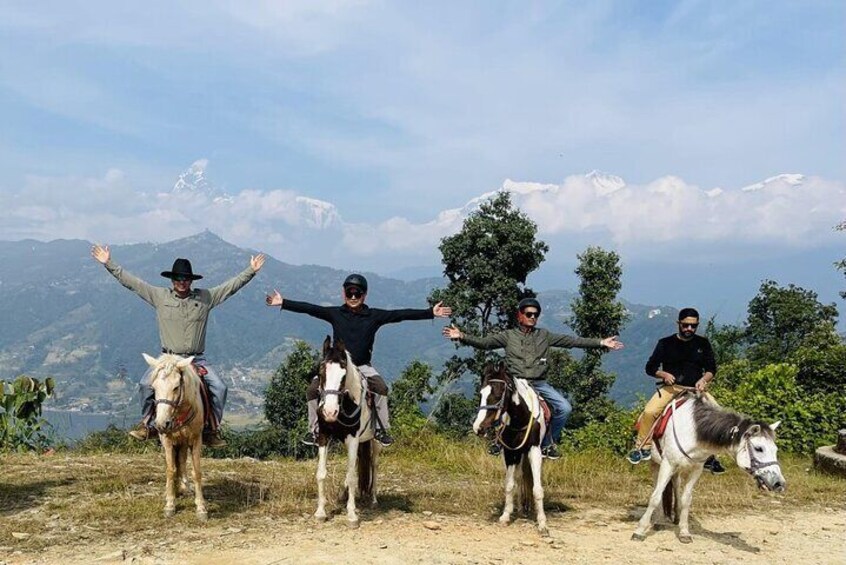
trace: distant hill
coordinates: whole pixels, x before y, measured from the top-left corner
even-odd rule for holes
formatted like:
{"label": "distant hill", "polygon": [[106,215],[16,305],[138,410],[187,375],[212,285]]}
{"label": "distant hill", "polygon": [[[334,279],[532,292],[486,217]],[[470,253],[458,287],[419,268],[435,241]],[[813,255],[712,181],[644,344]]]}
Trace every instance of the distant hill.
{"label": "distant hill", "polygon": [[[91,243],[79,240],[58,240],[47,243],[28,240],[0,243],[0,310],[5,314],[0,329],[0,380],[23,374],[56,378],[58,394],[52,405],[56,407],[94,411],[134,411],[136,383],[145,367],[141,352],[157,353],[159,346],[153,309],[118,283],[90,254]],[[233,411],[255,412],[261,409],[263,391],[272,373],[298,338],[317,346],[331,329],[322,321],[264,306],[264,293],[276,288],[285,296],[327,305],[340,303],[340,285],[347,272],[316,265],[291,265],[269,258],[264,268],[252,282],[213,312],[210,320],[206,354],[230,384],[230,406]],[[157,286],[169,283],[158,274],[170,267],[175,257],[188,257],[204,279],[197,286],[215,286],[244,269],[254,251],[238,248],[209,232],[161,244],[147,243],[112,247],[112,258],[134,274]],[[622,335],[626,350],[606,356],[606,368],[619,373],[613,396],[625,402],[632,401],[636,392],[651,392],[651,381],[643,376],[642,367],[657,338],[671,332],[675,310],[628,304],[633,317]],[[439,371],[442,361],[454,353],[454,346],[439,334],[444,321],[393,324],[380,330],[373,361],[390,381],[413,359],[420,359]],[[365,272],[370,282],[369,305],[388,308],[425,307],[427,295],[444,281],[438,277],[403,281]],[[569,313],[570,291],[553,291],[540,294],[545,306],[544,324],[554,331],[568,331],[561,323]]]}

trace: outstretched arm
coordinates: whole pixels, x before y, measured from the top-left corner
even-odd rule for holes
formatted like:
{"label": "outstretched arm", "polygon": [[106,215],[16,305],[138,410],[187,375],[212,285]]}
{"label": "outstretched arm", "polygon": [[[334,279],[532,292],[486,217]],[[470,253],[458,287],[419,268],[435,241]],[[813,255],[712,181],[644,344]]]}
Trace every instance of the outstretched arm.
{"label": "outstretched arm", "polygon": [[463,344],[471,346],[480,349],[490,350],[495,349],[504,348],[506,344],[506,338],[503,332],[482,337],[470,336],[459,330],[456,326],[452,325],[444,328],[442,334],[449,339],[456,340]]}
{"label": "outstretched arm", "polygon": [[274,289],[273,294],[266,295],[265,304],[270,307],[277,306],[281,307],[281,310],[286,310],[297,313],[303,313],[311,316],[331,323],[331,319],[330,308],[305,302],[293,301],[288,299],[284,299],[279,291]]}
{"label": "outstretched arm", "polygon": [[217,306],[233,295],[250,281],[262,267],[267,257],[262,253],[251,257],[249,265],[245,270],[222,284],[209,289],[211,296],[211,307]]}
{"label": "outstretched arm", "polygon": [[120,266],[111,261],[110,248],[99,244],[92,245],[91,254],[94,259],[105,266],[108,271],[125,287],[133,291],[144,300],[155,307],[156,303],[156,295],[160,287],[155,287],[126,271]]}

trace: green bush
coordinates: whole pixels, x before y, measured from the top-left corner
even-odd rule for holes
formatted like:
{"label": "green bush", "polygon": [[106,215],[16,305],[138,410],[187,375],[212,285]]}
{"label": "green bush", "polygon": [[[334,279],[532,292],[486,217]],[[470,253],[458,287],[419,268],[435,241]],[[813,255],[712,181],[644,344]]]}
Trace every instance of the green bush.
{"label": "green bush", "polygon": [[110,424],[105,430],[91,432],[74,445],[72,449],[85,453],[118,453],[131,454],[158,451],[160,447],[158,441],[149,441],[141,442],[129,436],[126,430],[118,428],[114,424]]}
{"label": "green bush", "polygon": [[228,428],[223,431],[228,445],[223,448],[204,451],[213,458],[232,458],[251,457],[257,459],[265,459],[275,456],[285,456],[300,459],[310,457],[315,448],[304,445],[300,441],[307,428],[307,422],[303,419],[294,428],[286,429],[268,425],[236,431]]}
{"label": "green bush", "polygon": [[791,364],[773,364],[746,375],[734,391],[722,391],[717,400],[723,405],[754,418],[769,422],[782,421],[777,433],[779,446],[788,452],[811,454],[817,447],[834,443],[838,429],[846,426],[846,397],[841,393],[810,393],[797,384],[798,367]]}
{"label": "green bush", "polygon": [[792,354],[789,360],[798,366],[797,384],[808,392],[843,393],[846,388],[846,344],[840,343],[828,343],[809,347],[801,347]]}
{"label": "green bush", "polygon": [[466,436],[471,429],[473,420],[478,410],[478,405],[476,399],[469,399],[459,393],[451,393],[443,396],[434,410],[433,415],[440,431],[447,435],[455,437],[461,437]]}
{"label": "green bush", "polygon": [[641,410],[626,410],[618,408],[608,412],[604,421],[593,420],[576,429],[566,429],[562,435],[561,446],[564,451],[574,452],[592,449],[607,450],[622,455],[632,448],[634,433],[634,424]]}
{"label": "green bush", "polygon": [[11,451],[43,450],[50,444],[46,432],[48,425],[42,417],[42,403],[53,394],[54,386],[52,378],[47,378],[43,383],[29,376],[21,376],[11,383],[0,381],[0,451]]}

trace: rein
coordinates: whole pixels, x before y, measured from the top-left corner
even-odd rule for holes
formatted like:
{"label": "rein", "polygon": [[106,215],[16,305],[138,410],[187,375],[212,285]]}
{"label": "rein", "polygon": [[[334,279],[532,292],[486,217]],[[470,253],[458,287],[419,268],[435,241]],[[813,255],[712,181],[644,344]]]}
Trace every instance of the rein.
{"label": "rein", "polygon": [[497,410],[496,418],[496,422],[498,426],[496,434],[497,441],[507,449],[513,451],[519,450],[523,448],[528,440],[536,415],[533,402],[531,407],[529,422],[517,431],[525,430],[522,440],[519,445],[513,447],[508,445],[503,438],[503,432],[510,427],[502,422],[502,413],[505,406],[506,398],[510,392],[515,392],[515,388],[505,380],[497,379],[490,379],[486,383],[501,383],[505,385],[505,391],[498,402],[495,404],[479,406],[479,410]]}
{"label": "rein", "polygon": [[[174,433],[190,423],[196,417],[196,410],[189,403],[188,410],[176,416],[174,420],[173,425],[166,433]],[[184,393],[185,389],[184,382],[184,374],[180,369],[179,394],[177,400],[161,399],[155,399],[155,405],[164,404],[175,409],[179,408],[184,403]]]}

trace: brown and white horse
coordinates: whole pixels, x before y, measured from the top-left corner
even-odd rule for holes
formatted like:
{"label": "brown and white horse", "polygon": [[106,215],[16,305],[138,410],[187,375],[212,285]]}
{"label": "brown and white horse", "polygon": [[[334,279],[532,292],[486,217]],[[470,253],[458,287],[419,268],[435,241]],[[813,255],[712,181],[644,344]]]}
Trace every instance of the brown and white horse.
{"label": "brown and white horse", "polygon": [[524,379],[514,379],[507,373],[505,365],[502,361],[497,365],[490,364],[485,366],[480,392],[481,398],[479,411],[473,425],[474,433],[481,435],[494,426],[500,426],[497,432],[497,439],[502,446],[506,469],[504,510],[498,521],[505,525],[509,524],[514,507],[513,497],[517,465],[521,463],[522,477],[521,499],[523,508],[528,516],[533,498],[537,519],[537,528],[542,536],[549,536],[543,504],[541,440],[547,431],[538,395]]}
{"label": "brown and white horse", "polygon": [[175,512],[175,498],[178,490],[183,491],[187,490],[186,468],[189,449],[192,456],[192,473],[197,517],[204,521],[208,518],[202,487],[201,460],[204,411],[200,388],[201,382],[192,364],[193,357],[183,358],[177,355],[165,354],[156,359],[145,353],[144,358],[153,369],[150,383],[155,392],[155,425],[162,444],[166,462],[165,517],[171,517]]}
{"label": "brown and white horse", "polygon": [[371,506],[377,505],[376,482],[377,460],[381,445],[373,439],[374,429],[371,409],[367,399],[367,382],[353,362],[342,341],[336,341],[333,345],[328,335],[323,343],[323,353],[318,372],[320,398],[318,408],[318,468],[316,476],[318,485],[318,503],[314,518],[320,522],[326,519],[324,483],[327,475],[327,462],[328,446],[331,439],[342,441],[346,445],[348,457],[345,487],[340,498],[346,497],[348,523],[352,527],[358,527],[359,521],[355,503],[356,491],[363,497],[370,497]]}
{"label": "brown and white horse", "polygon": [[641,518],[632,539],[638,541],[643,541],[650,526],[653,512],[663,500],[664,513],[671,519],[670,513],[675,513],[674,521],[679,524],[679,541],[690,544],[689,517],[693,489],[703,470],[703,462],[712,455],[727,453],[733,456],[738,466],[750,474],[762,489],[780,492],[787,486],[777,459],[775,431],[780,422],[769,425],[719,407],[700,396],[677,407],[674,400],[666,410],[674,411],[661,438],[655,440],[652,452],[652,463],[655,485],[647,509]]}

